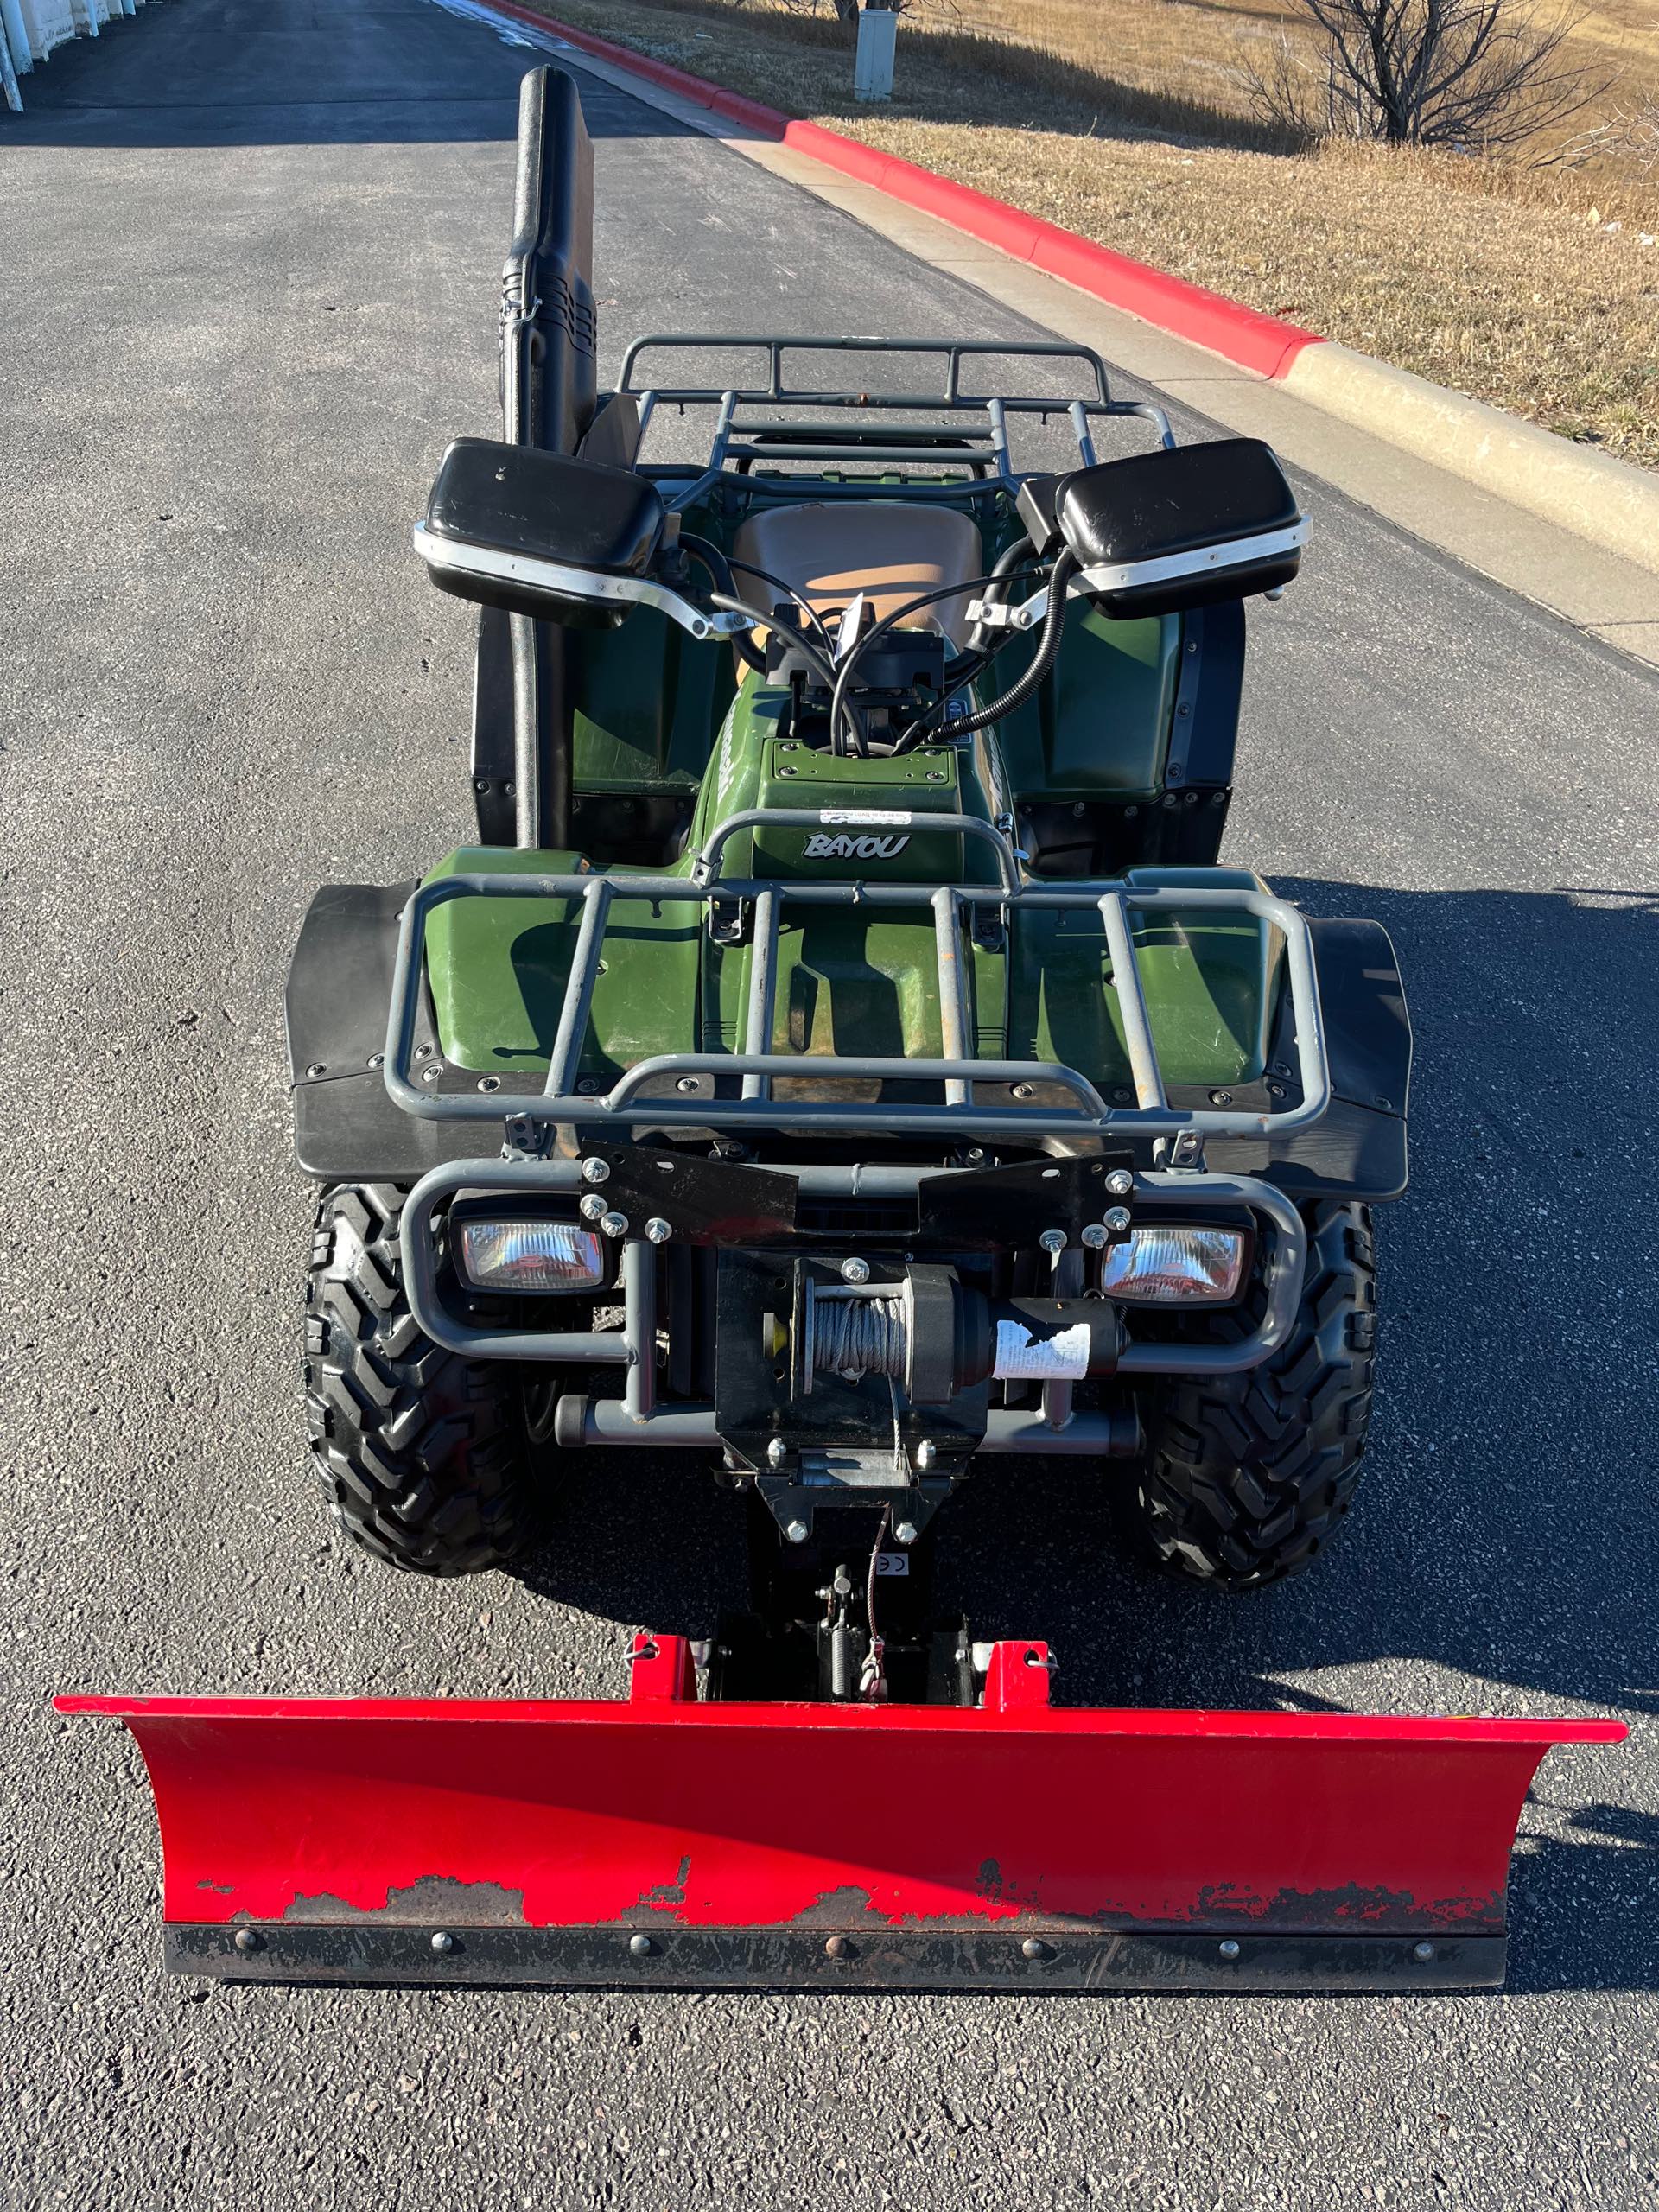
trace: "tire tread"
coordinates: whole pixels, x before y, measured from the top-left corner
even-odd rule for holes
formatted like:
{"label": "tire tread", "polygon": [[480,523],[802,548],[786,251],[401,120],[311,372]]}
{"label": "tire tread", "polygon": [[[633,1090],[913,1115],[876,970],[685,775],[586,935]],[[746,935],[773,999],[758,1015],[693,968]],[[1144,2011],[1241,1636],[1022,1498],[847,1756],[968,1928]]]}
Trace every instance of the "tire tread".
{"label": "tire tread", "polygon": [[1367,1206],[1328,1201],[1308,1210],[1308,1266],[1298,1323],[1287,1345],[1261,1366],[1235,1376],[1175,1378],[1160,1388],[1151,1408],[1149,1456],[1141,1478],[1133,1531],[1155,1561],[1175,1573],[1236,1591],[1261,1587],[1303,1572],[1325,1547],[1350,1509],[1363,1464],[1370,1412],[1376,1332],[1374,1240]]}
{"label": "tire tread", "polygon": [[466,1574],[504,1565],[518,1550],[527,1531],[527,1445],[518,1404],[499,1363],[474,1363],[435,1344],[417,1326],[403,1287],[398,1227],[404,1192],[392,1185],[342,1185],[325,1194],[319,1211],[308,1281],[304,1372],[314,1465],[323,1497],[337,1526],[365,1552],[400,1569],[438,1576]]}

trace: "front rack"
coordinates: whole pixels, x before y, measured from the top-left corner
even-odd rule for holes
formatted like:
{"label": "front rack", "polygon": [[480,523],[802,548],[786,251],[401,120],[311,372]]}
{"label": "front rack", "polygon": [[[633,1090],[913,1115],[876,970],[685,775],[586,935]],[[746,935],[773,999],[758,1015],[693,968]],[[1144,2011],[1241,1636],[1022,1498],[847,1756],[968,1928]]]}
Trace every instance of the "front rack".
{"label": "front rack", "polygon": [[[749,480],[757,467],[777,470],[779,464],[879,462],[885,467],[953,467],[963,473],[946,483],[905,482],[905,498],[960,499],[964,492],[1015,494],[1022,478],[1011,454],[1008,417],[1065,418],[1071,426],[1082,466],[1094,466],[1096,456],[1090,425],[1104,418],[1138,418],[1152,423],[1166,448],[1176,443],[1167,415],[1152,402],[1114,400],[1103,359],[1089,348],[1055,343],[676,334],[634,340],[625,358],[620,390],[639,400],[642,442],[658,409],[710,408],[716,411],[709,457],[701,468],[663,462],[635,464],[664,488],[666,505],[677,510],[694,505],[729,472]],[[862,390],[828,391],[785,381],[785,357],[794,353],[895,356],[942,361],[941,387],[931,391],[874,393]],[[1070,400],[1053,394],[977,394],[963,390],[964,365],[973,360],[998,359],[1073,362],[1084,365],[1091,396]],[[765,372],[753,382],[721,386],[677,385],[638,381],[639,356],[657,350],[746,353],[764,356]],[[872,480],[813,480],[813,497],[870,497]],[[826,414],[849,412],[867,416],[925,414],[945,416],[947,423],[825,421]],[[776,474],[753,487],[798,495],[799,480]],[[780,411],[755,419],[751,411],[758,406]]]}
{"label": "front rack", "polygon": [[[730,879],[719,873],[725,846],[742,830],[855,827],[877,818],[846,810],[748,809],[724,818],[685,874],[466,873],[423,885],[411,897],[403,913],[385,1063],[385,1088],[400,1108],[423,1119],[494,1121],[526,1115],[541,1122],[622,1132],[636,1125],[938,1137],[990,1136],[1035,1144],[1048,1137],[1226,1138],[1287,1135],[1320,1119],[1330,1103],[1331,1084],[1311,934],[1299,911],[1267,892],[1239,887],[1138,885],[1119,880],[1052,885],[1023,879],[1009,842],[986,821],[956,814],[882,812],[881,827],[919,826],[988,845],[995,864],[995,882],[945,884]],[[1283,938],[1302,1098],[1283,1110],[1172,1105],[1154,1042],[1151,1018],[1136,960],[1131,915],[1161,911],[1230,912],[1270,924]],[[581,918],[543,1085],[536,1090],[446,1091],[412,1080],[429,917],[441,906],[462,898],[542,898],[577,902]],[[663,1054],[636,1063],[603,1095],[582,1089],[578,1073],[607,931],[613,907],[630,901],[718,907],[753,931],[742,1051]],[[944,1052],[938,1058],[778,1053],[768,1049],[774,1033],[779,939],[787,908],[931,909]],[[1135,1093],[1134,1107],[1109,1105],[1086,1076],[1062,1063],[973,1056],[963,923],[994,918],[1001,926],[1019,909],[1096,909],[1105,934]],[[938,1100],[777,1098],[776,1080],[810,1075],[816,1084],[849,1082],[938,1085]],[[975,1085],[1045,1086],[1066,1094],[1065,1105],[977,1103]],[[737,1078],[738,1097],[684,1097],[676,1088],[687,1077]]]}

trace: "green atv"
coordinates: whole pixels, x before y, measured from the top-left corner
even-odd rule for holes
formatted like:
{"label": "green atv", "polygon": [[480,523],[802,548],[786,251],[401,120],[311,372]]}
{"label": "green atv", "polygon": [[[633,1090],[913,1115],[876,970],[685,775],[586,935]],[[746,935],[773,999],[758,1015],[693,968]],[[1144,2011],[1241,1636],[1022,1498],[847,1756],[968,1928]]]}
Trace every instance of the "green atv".
{"label": "green atv", "polygon": [[[1098,358],[1060,345],[698,336],[637,340],[613,393],[595,390],[589,150],[571,80],[545,70],[528,79],[502,333],[504,441],[461,440],[446,454],[415,540],[436,585],[480,607],[472,766],[478,835],[414,884],[327,887],[308,911],[287,987],[298,1158],[324,1189],[311,1266],[305,1356],[316,1466],[339,1524],[379,1558],[432,1574],[499,1566],[523,1543],[565,1451],[671,1446],[751,1499],[767,1602],[760,1627],[721,1635],[722,1695],[786,1681],[831,1695],[923,1694],[968,1647],[932,1633],[923,1563],[929,1519],[984,1454],[1113,1459],[1125,1529],[1150,1557],[1208,1583],[1249,1589],[1305,1567],[1349,1509],[1366,1443],[1375,1335],[1371,1205],[1404,1189],[1409,1034],[1391,945],[1374,923],[1309,919],[1219,854],[1230,798],[1248,596],[1277,595],[1297,572],[1306,525],[1274,454],[1245,438],[1179,448],[1157,407],[1114,399]],[[1156,435],[1151,449],[1098,461],[1102,425],[1127,416]],[[696,459],[646,458],[663,425],[712,423]],[[1063,467],[1017,467],[1013,445],[1065,429]],[[870,1618],[878,1573],[899,1596],[885,1640]]]}

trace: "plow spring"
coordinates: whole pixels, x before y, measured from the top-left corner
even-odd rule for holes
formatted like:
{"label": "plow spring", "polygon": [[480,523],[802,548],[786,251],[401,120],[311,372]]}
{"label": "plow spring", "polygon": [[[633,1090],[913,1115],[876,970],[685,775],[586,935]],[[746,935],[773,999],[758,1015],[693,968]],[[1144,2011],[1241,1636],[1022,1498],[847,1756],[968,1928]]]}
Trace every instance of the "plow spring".
{"label": "plow spring", "polygon": [[627,1703],[65,1697],[58,1710],[119,1716],[143,1747],[165,1850],[166,1963],[172,1971],[258,1981],[781,1988],[1395,1990],[1495,1986],[1503,1979],[1509,1854],[1532,1775],[1551,1745],[1620,1740],[1621,1723],[1049,1708],[1046,1646],[995,1645],[981,1708],[699,1703],[689,1643],[639,1638]]}

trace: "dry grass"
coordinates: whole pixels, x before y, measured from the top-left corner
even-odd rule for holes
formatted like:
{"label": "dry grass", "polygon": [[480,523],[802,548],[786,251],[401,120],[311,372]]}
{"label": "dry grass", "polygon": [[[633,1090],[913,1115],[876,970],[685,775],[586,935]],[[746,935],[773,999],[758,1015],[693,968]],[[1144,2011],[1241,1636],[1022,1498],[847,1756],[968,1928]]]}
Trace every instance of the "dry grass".
{"label": "dry grass", "polygon": [[[1249,117],[1241,48],[1289,20],[1289,0],[930,0],[901,33],[896,99],[880,109],[851,99],[849,56],[832,22],[788,13],[769,0],[536,0],[549,13],[912,160],[1130,254],[1629,459],[1659,467],[1659,174],[1644,181],[1628,162],[1572,171],[1336,145],[1299,152]],[[1605,0],[1578,35],[1624,71],[1615,100],[1659,80],[1659,22],[1648,0]]]}

